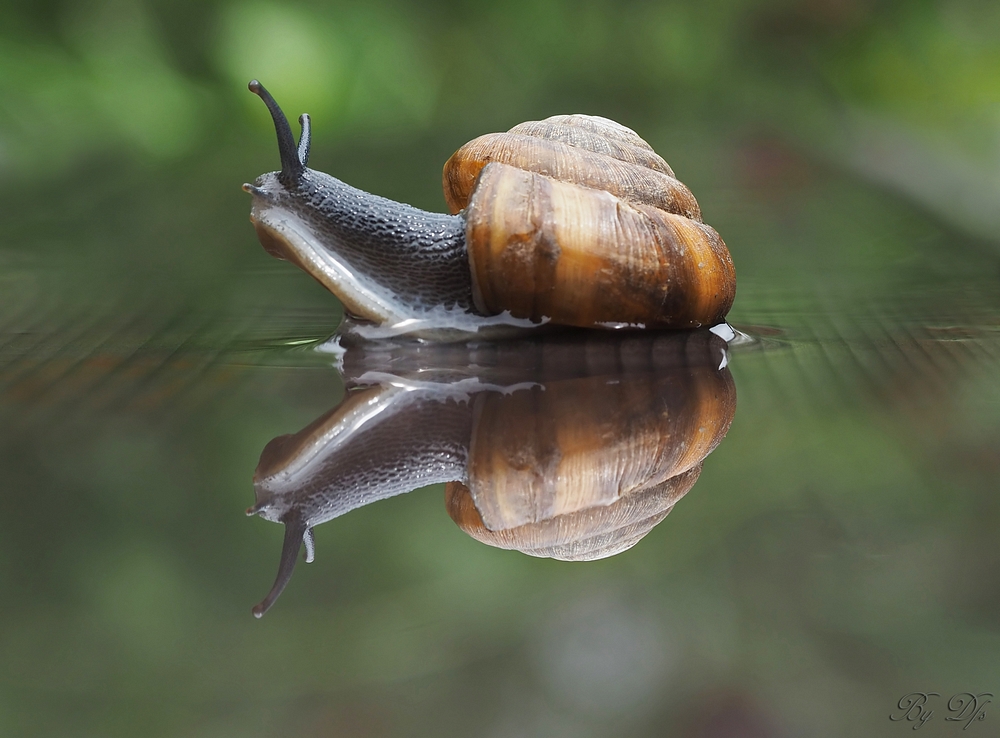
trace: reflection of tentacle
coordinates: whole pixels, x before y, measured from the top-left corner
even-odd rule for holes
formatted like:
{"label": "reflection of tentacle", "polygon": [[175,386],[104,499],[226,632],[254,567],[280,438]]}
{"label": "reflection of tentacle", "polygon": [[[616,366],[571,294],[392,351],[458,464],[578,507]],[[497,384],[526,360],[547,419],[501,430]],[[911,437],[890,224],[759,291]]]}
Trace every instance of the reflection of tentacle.
{"label": "reflection of tentacle", "polygon": [[277,574],[274,584],[266,597],[251,610],[256,618],[262,617],[274,603],[287,585],[291,578],[301,548],[308,529],[301,516],[293,513],[281,521],[286,525],[281,557]]}
{"label": "reflection of tentacle", "polygon": [[463,477],[471,423],[471,407],[447,392],[440,398],[430,388],[423,390],[381,385],[350,393],[340,405],[298,433],[273,439],[263,451],[254,479],[258,502],[246,512],[287,525],[278,577],[268,597],[253,610],[258,618],[272,605],[291,578],[299,550],[304,542],[306,563],[314,559],[313,527],[357,508],[434,483],[441,483]]}

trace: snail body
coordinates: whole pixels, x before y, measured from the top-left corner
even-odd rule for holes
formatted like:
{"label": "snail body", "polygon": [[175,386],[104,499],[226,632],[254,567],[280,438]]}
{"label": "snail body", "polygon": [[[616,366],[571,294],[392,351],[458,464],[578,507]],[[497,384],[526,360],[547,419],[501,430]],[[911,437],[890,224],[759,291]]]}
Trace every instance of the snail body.
{"label": "snail body", "polygon": [[428,337],[444,329],[466,334],[496,325],[527,327],[542,323],[589,328],[690,328],[721,323],[735,298],[735,273],[729,252],[716,231],[702,222],[698,203],[669,167],[636,133],[605,118],[577,115],[520,124],[507,133],[482,136],[460,148],[444,165],[443,182],[451,215],[430,213],[357,190],[330,176],[306,167],[311,136],[308,115],[300,118],[303,130],[298,147],[282,111],[256,80],[249,86],[269,107],[277,132],[283,170],[263,175],[245,189],[254,196],[251,217],[264,249],[301,267],[339,297],[349,314],[393,332],[414,331]]}

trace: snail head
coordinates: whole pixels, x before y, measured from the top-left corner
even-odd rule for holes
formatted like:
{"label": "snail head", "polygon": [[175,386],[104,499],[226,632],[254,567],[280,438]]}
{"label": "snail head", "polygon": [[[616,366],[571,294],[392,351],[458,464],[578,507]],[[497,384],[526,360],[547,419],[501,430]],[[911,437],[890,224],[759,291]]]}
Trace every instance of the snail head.
{"label": "snail head", "polygon": [[292,131],[286,116],[274,98],[258,80],[254,79],[248,85],[249,90],[261,98],[270,113],[276,131],[281,170],[264,174],[257,178],[253,184],[245,183],[242,189],[254,196],[254,206],[251,218],[260,241],[267,252],[280,259],[292,261],[308,272],[307,265],[297,258],[297,251],[284,234],[269,225],[263,214],[272,206],[294,201],[294,191],[299,188],[306,174],[308,157],[311,145],[311,126],[308,114],[302,114],[299,118],[301,133],[299,144],[295,143]]}

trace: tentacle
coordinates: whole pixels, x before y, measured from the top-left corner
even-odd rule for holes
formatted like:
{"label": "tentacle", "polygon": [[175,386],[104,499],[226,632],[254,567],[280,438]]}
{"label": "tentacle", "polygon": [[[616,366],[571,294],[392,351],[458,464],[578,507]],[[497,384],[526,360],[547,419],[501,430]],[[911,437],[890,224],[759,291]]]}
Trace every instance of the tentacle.
{"label": "tentacle", "polygon": [[313,563],[315,556],[315,546],[313,530],[312,528],[307,528],[305,532],[303,540],[305,545],[305,563]]}
{"label": "tentacle", "polygon": [[288,120],[270,93],[256,80],[252,80],[247,88],[262,99],[270,112],[275,126],[281,163],[281,171],[278,178],[287,185],[297,181],[304,171]]}
{"label": "tentacle", "polygon": [[252,609],[254,616],[259,618],[270,609],[289,582],[295,567],[300,549],[308,529],[304,521],[299,515],[291,513],[282,522],[286,525],[281,557],[277,576],[271,590],[263,600]]}
{"label": "tentacle", "polygon": [[269,201],[273,200],[273,196],[269,192],[250,183],[244,183],[242,186],[243,191],[257,196]]}
{"label": "tentacle", "polygon": [[303,114],[299,116],[299,121],[301,128],[301,133],[298,146],[298,158],[304,169],[307,165],[311,147],[311,123],[309,114]]}

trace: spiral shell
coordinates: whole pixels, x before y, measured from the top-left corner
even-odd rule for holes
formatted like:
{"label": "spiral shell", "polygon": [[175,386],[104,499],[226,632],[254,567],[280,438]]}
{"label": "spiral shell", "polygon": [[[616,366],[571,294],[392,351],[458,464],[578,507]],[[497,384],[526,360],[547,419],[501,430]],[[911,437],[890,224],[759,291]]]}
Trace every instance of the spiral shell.
{"label": "spiral shell", "polygon": [[461,147],[445,164],[443,177],[446,200],[453,212],[464,209],[475,306],[486,315],[509,311],[515,317],[585,327],[628,325],[656,328],[689,328],[721,322],[735,299],[735,272],[729,252],[717,231],[702,222],[700,209],[689,189],[673,176],[671,168],[634,132],[607,119],[576,115],[520,124],[507,133],[482,136]]}
{"label": "spiral shell", "polygon": [[478,541],[498,548],[518,550],[529,555],[566,561],[589,561],[610,557],[631,548],[665,518],[677,503],[693,486],[701,472],[701,464],[690,470],[656,485],[624,496],[609,505],[585,508],[561,515],[523,523],[517,526],[492,528],[486,524],[469,487],[457,482],[446,484],[446,507],[449,514],[460,528]]}

